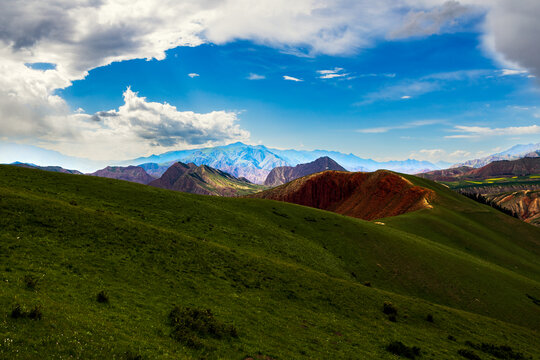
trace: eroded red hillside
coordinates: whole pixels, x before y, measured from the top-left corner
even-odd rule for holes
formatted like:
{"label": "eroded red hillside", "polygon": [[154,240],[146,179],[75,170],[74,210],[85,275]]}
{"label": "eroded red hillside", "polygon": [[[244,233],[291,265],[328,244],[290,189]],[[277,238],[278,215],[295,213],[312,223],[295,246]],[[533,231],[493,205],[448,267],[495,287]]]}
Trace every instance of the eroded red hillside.
{"label": "eroded red hillside", "polygon": [[354,173],[335,171],[327,171],[303,177],[283,185],[251,196],[261,198],[283,201],[326,210],[353,217],[369,220],[398,215],[423,208],[430,207],[429,202],[434,196],[434,192],[428,189],[416,186],[404,178],[390,171],[380,170],[372,173],[358,172]]}

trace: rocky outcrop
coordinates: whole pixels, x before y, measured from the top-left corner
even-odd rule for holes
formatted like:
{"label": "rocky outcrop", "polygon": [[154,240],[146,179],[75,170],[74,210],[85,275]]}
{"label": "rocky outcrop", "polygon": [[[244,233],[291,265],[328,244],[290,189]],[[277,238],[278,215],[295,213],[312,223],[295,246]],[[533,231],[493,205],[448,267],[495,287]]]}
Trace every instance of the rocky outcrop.
{"label": "rocky outcrop", "polygon": [[328,170],[347,171],[342,166],[329,157],[325,156],[317,159],[312,162],[298,165],[293,167],[289,166],[285,166],[274,168],[268,175],[264,183],[264,185],[273,187],[284,184],[291,181],[304,176]]}
{"label": "rocky outcrop", "polygon": [[153,181],[148,185],[152,186],[172,190],[204,195],[233,196],[245,195],[260,191],[264,187],[252,183],[246,180],[237,178],[227,173],[205,165],[198,166],[193,163],[188,164],[177,162],[172,165],[160,178]]}
{"label": "rocky outcrop", "polygon": [[147,184],[156,179],[151,176],[142,168],[138,166],[129,166],[125,167],[115,166],[109,166],[105,168],[97,171],[88,175],[122,180],[144,184]]}
{"label": "rocky outcrop", "polygon": [[540,226],[540,191],[535,191],[525,190],[521,191],[499,194],[486,195],[486,199],[491,202],[494,203],[503,208],[510,211],[524,221],[535,225]]}
{"label": "rocky outcrop", "polygon": [[431,207],[429,203],[436,194],[431,190],[414,185],[409,181],[393,172],[382,170],[370,173],[358,172],[354,173],[335,171],[328,171],[306,176],[275,188],[252,195],[250,197],[278,200],[331,211],[345,215],[370,220],[403,214],[408,212]]}

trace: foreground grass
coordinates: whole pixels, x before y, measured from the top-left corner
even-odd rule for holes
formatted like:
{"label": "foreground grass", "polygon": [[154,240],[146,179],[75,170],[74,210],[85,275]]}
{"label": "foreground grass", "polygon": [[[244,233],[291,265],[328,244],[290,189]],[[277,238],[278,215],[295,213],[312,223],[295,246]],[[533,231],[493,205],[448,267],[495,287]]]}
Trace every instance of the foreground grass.
{"label": "foreground grass", "polygon": [[[464,342],[506,344],[530,356],[540,353],[537,340],[540,309],[527,295],[540,299],[538,229],[500,214],[436,187],[441,196],[433,210],[385,220],[385,226],[294,205],[261,200],[216,198],[177,193],[114,180],[48,173],[2,166],[0,172],[0,358],[135,358],[194,359],[207,358],[239,359],[260,354],[277,359],[396,359],[384,349],[393,340],[420,347],[423,359],[459,359],[458,350],[468,347]],[[168,316],[174,306],[211,309],[217,319],[238,329],[238,337],[223,339],[202,337],[203,348],[195,349],[172,339]],[[10,312],[17,303],[29,310],[39,304],[44,317],[40,320],[10,318]],[[394,323],[382,310],[384,302],[392,302],[399,312]],[[106,291],[109,302],[97,302],[97,294]],[[28,276],[36,280],[34,286],[28,286]],[[432,314],[434,322],[425,321],[428,314]]]}

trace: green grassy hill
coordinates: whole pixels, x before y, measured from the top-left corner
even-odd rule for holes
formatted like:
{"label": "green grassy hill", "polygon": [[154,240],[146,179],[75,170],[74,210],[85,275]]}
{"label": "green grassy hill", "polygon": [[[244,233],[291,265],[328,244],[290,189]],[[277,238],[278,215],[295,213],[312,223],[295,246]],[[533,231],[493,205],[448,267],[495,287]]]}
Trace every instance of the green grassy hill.
{"label": "green grassy hill", "polygon": [[[540,304],[540,230],[461,196],[436,183],[408,176],[414,183],[437,191],[434,208],[380,220],[384,225],[295,205],[265,200],[211,197],[181,193],[108,179],[52,173],[0,165],[0,358],[62,358],[171,359],[385,359],[398,359],[385,349],[393,340],[420,348],[421,359],[462,359],[457,350],[472,350],[482,359],[496,359],[488,344],[512,346],[513,351],[537,359],[539,354]],[[215,317],[184,318],[177,328],[170,325],[169,314],[175,306],[211,310]],[[382,311],[384,302],[391,302],[398,312],[394,320]],[[14,319],[11,314],[18,303],[26,316]],[[108,302],[96,301],[101,290],[107,293]],[[482,352],[465,343],[486,344]],[[236,329],[237,337],[225,330],[231,325]],[[42,312],[41,320],[28,318]]]}

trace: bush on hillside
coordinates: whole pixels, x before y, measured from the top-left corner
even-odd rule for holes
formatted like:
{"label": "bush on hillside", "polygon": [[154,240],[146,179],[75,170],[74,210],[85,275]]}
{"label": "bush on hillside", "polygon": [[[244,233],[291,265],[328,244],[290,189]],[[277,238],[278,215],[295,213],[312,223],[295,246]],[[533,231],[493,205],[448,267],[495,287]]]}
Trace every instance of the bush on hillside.
{"label": "bush on hillside", "polygon": [[10,316],[11,318],[16,319],[25,317],[25,313],[20,304],[16,304],[12,310]]}
{"label": "bush on hillside", "polygon": [[41,311],[41,306],[37,305],[27,314],[28,318],[35,320],[41,320],[43,316],[42,309]]}
{"label": "bush on hillside", "polygon": [[527,358],[523,354],[519,352],[515,352],[511,347],[507,345],[503,345],[499,346],[493,344],[487,343],[475,344],[469,341],[466,341],[465,344],[475,349],[491,355],[498,359],[509,360],[521,360]]}
{"label": "bush on hillside", "polygon": [[397,315],[398,312],[396,307],[391,303],[389,302],[385,302],[383,305],[383,313],[389,315]]}
{"label": "bush on hillside", "polygon": [[461,356],[467,359],[472,360],[481,360],[481,359],[477,354],[470,350],[466,349],[461,349],[456,353]]}
{"label": "bush on hillside", "polygon": [[415,359],[418,356],[420,356],[420,348],[415,346],[411,347],[404,345],[402,342],[398,341],[394,341],[387,345],[386,350],[392,354],[411,359]]}
{"label": "bush on hillside", "polygon": [[197,349],[204,346],[200,338],[204,338],[209,337],[217,339],[228,339],[238,337],[238,333],[234,325],[226,324],[216,319],[213,313],[208,309],[181,308],[177,306],[169,313],[169,323],[173,328],[171,335],[174,339],[185,344],[186,346]]}
{"label": "bush on hillside", "polygon": [[41,306],[37,305],[33,307],[31,311],[26,311],[20,304],[16,304],[12,310],[10,314],[10,317],[14,319],[27,318],[34,320],[41,320],[43,316],[42,309],[41,311]]}
{"label": "bush on hillside", "polygon": [[37,279],[33,277],[30,275],[25,275],[23,280],[27,288],[32,290],[36,290],[38,285],[39,279]]}
{"label": "bush on hillside", "polygon": [[102,291],[97,294],[97,298],[96,298],[99,303],[107,303],[109,302],[109,298],[108,294],[104,291]]}

